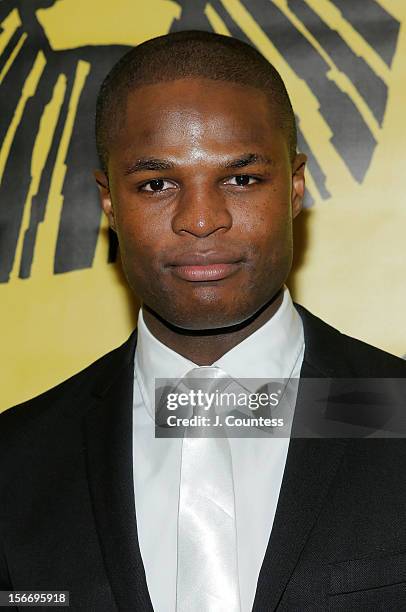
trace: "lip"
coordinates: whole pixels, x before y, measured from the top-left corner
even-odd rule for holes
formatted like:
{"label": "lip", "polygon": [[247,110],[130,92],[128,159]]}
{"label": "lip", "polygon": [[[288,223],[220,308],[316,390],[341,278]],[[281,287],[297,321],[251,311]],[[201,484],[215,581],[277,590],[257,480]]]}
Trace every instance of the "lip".
{"label": "lip", "polygon": [[240,265],[237,261],[236,263],[220,263],[205,265],[174,266],[173,270],[176,275],[185,280],[192,281],[209,281],[220,280],[228,277],[240,267]]}
{"label": "lip", "polygon": [[241,257],[235,254],[225,252],[213,251],[207,252],[198,252],[185,254],[175,259],[170,265],[170,267],[175,275],[185,280],[198,282],[207,281],[212,281],[225,279],[239,269],[242,261]]}

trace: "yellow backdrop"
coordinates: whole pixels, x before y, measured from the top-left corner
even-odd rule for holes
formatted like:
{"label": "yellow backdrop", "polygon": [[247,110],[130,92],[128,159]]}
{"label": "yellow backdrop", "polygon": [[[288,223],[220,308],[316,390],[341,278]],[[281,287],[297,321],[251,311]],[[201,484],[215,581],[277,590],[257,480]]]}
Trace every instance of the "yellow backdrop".
{"label": "yellow backdrop", "polygon": [[289,284],[297,301],[345,332],[398,355],[405,354],[406,259],[405,254],[406,212],[404,193],[406,128],[404,118],[406,82],[406,5],[402,0],[304,0],[181,2],[162,0],[86,0],[42,0],[25,3],[2,2],[0,9],[0,91],[2,111],[0,115],[0,309],[2,354],[0,410],[24,400],[65,379],[126,339],[136,322],[137,303],[128,292],[115,257],[115,246],[100,212],[91,173],[96,164],[92,131],[95,96],[103,75],[128,47],[175,29],[209,29],[250,41],[277,67],[286,82],[299,122],[301,148],[311,157],[307,177],[309,191],[306,207],[295,227],[296,263]]}

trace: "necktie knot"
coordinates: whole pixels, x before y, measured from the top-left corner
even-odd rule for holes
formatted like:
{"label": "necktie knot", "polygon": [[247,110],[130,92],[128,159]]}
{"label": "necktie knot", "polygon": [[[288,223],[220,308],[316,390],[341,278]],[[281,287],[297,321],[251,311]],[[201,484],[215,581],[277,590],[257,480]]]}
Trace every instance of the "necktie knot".
{"label": "necktie knot", "polygon": [[209,388],[222,385],[227,384],[230,379],[227,373],[217,366],[200,366],[191,369],[181,379],[185,384],[191,388],[194,388],[199,385],[205,388]]}
{"label": "necktie knot", "polygon": [[226,388],[230,381],[230,377],[222,370],[218,367],[214,366],[201,366],[192,369],[183,376],[182,380],[182,384],[189,396],[193,416],[207,416],[216,414],[216,396]]}
{"label": "necktie knot", "polygon": [[[191,369],[179,379],[164,379],[158,382],[155,403],[155,409],[156,437],[183,437],[186,426],[189,435],[203,436],[208,434],[213,435],[220,435],[221,431],[212,430],[208,431],[206,426],[211,418],[213,423],[219,411],[219,400],[224,389],[230,385],[232,378],[218,366],[199,366]],[[193,419],[193,416],[197,418],[192,420],[193,426],[191,430],[188,426],[189,419]],[[198,427],[195,427],[197,420]]]}
{"label": "necktie knot", "polygon": [[185,435],[195,437],[204,437],[206,436],[215,437],[223,435],[221,427],[215,427],[217,416],[220,412],[220,403],[219,398],[226,387],[230,384],[231,380],[227,373],[220,368],[215,366],[201,366],[191,370],[182,378],[182,385],[188,394],[189,400],[189,409],[191,412],[191,426],[186,428]]}

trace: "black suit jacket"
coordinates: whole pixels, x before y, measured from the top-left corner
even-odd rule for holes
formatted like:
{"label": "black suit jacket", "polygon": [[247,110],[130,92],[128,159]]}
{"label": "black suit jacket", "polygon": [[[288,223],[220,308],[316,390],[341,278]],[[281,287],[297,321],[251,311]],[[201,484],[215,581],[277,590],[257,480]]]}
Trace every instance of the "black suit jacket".
{"label": "black suit jacket", "polygon": [[[0,590],[70,590],[70,609],[102,612],[125,611],[147,612],[152,609],[137,537],[132,470],[132,416],[133,362],[136,340],[136,330],[126,342],[68,380],[43,394],[0,415]],[[253,611],[360,610],[406,610],[406,441],[402,439],[298,439],[291,441],[273,528],[258,580]],[[402,360],[341,334],[298,305],[304,325],[306,347],[301,377],[406,377],[406,365]],[[307,404],[299,392],[296,411],[305,410]],[[162,516],[165,521],[165,503],[162,499]]]}

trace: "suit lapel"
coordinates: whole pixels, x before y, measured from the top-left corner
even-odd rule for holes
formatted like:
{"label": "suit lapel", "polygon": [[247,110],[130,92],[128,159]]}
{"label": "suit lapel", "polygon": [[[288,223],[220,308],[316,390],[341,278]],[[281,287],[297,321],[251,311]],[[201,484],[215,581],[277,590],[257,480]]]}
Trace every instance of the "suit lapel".
{"label": "suit lapel", "polygon": [[[346,440],[338,439],[313,439],[291,438],[288,455],[272,531],[258,580],[256,595],[253,608],[254,612],[276,609],[288,582],[294,570],[307,539],[322,507],[346,446]],[[299,396],[297,401],[296,410],[305,409],[304,399]]]}
{"label": "suit lapel", "polygon": [[[145,574],[138,542],[133,484],[132,438],[133,357],[135,346],[135,333],[119,351],[117,360],[109,369],[102,378],[102,383],[95,392],[96,398],[84,417],[84,434],[89,486],[96,524],[107,573],[119,610],[131,610],[145,612],[153,610],[148,591]],[[113,381],[106,389],[106,380]]]}
{"label": "suit lapel", "polygon": [[[347,444],[346,439],[306,439],[298,437],[291,439],[275,517],[269,542],[259,576],[253,612],[276,609],[279,603],[325,500],[330,486],[339,466]],[[297,307],[303,321],[305,336],[305,354],[300,378],[319,378],[345,375],[339,343],[339,334],[331,333],[328,327],[301,307]],[[296,404],[295,417],[309,409],[308,401],[303,385],[300,385]]]}

